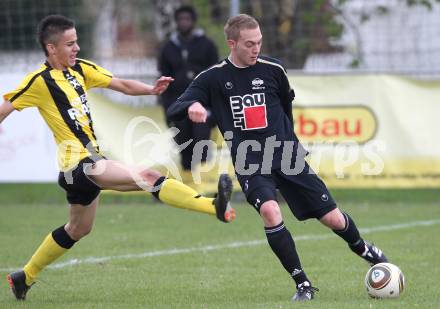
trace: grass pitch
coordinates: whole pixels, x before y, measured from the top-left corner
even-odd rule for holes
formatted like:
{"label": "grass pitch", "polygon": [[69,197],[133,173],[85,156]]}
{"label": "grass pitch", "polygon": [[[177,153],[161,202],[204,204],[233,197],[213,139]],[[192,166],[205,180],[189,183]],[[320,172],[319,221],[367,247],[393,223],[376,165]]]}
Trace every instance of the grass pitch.
{"label": "grass pitch", "polygon": [[341,208],[349,212],[363,231],[364,238],[377,244],[405,274],[406,288],[402,296],[394,300],[373,300],[368,297],[363,284],[368,265],[353,254],[339,238],[314,220],[299,222],[295,220],[286,206],[282,207],[286,225],[294,236],[305,270],[312,281],[320,290],[312,302],[297,304],[289,302],[295,290],[293,283],[267,245],[261,223],[255,211],[244,203],[235,203],[238,219],[232,224],[219,223],[214,217],[173,208],[155,202],[149,197],[122,198],[105,196],[99,208],[93,232],[73,247],[69,253],[57,260],[53,267],[42,272],[39,282],[32,287],[25,302],[19,302],[14,299],[4,278],[10,270],[22,267],[48,232],[66,222],[68,211],[61,192],[48,186],[10,186],[1,184],[0,189],[0,308],[320,308],[438,308],[440,237],[440,193],[435,190],[339,190],[333,192]]}

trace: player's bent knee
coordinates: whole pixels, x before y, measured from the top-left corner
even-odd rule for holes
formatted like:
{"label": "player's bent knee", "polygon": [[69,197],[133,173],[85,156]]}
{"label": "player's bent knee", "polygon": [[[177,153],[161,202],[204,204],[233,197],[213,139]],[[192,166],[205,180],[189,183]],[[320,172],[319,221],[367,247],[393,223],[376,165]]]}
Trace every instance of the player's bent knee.
{"label": "player's bent knee", "polygon": [[275,201],[268,201],[264,203],[263,203],[261,207],[260,208],[260,214],[266,226],[274,226],[280,223],[281,223],[282,219],[281,211],[277,202]]}
{"label": "player's bent knee", "polygon": [[344,216],[338,208],[336,208],[323,216],[323,217],[319,219],[321,223],[334,230],[340,230],[344,229],[346,224]]}

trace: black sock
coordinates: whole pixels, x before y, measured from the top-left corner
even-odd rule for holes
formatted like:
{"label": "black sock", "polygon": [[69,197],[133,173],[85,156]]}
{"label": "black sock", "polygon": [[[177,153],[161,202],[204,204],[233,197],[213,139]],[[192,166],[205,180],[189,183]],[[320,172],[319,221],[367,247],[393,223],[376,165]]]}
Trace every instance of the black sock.
{"label": "black sock", "polygon": [[359,232],[354,222],[348,214],[344,213],[343,213],[345,220],[345,228],[341,230],[333,230],[335,234],[336,234],[346,241],[352,251],[359,255],[361,255],[365,250],[365,245],[363,240],[360,236]]}
{"label": "black sock", "polygon": [[74,245],[76,241],[71,238],[65,230],[63,225],[56,229],[52,232],[52,236],[56,243],[63,248],[68,249],[69,249]]}
{"label": "black sock", "polygon": [[309,281],[305,273],[302,269],[299,257],[297,253],[294,241],[289,231],[285,227],[283,221],[280,224],[273,227],[264,227],[265,231],[268,242],[273,251],[279,259],[283,266],[286,270],[292,277],[295,281],[297,286],[305,281]]}
{"label": "black sock", "polygon": [[162,183],[167,179],[165,176],[162,176],[154,183],[153,188],[157,188],[157,190],[151,192],[154,197],[159,200],[159,194]]}

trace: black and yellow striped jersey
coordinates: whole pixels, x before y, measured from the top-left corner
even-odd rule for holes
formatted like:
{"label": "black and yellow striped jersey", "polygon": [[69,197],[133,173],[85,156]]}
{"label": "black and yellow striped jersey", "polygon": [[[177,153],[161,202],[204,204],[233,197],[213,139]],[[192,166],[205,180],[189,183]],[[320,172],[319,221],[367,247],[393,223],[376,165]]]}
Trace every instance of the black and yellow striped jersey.
{"label": "black and yellow striped jersey", "polygon": [[107,88],[111,81],[113,74],[91,62],[77,58],[76,64],[64,71],[54,69],[46,62],[40,69],[29,74],[25,77],[17,89],[4,95],[4,99],[10,101],[15,109],[19,111],[29,107],[36,107],[53,133],[58,147],[58,163],[61,170],[66,171],[72,168],[81,160],[86,157],[99,155],[99,149],[93,128],[93,124],[87,100],[87,90],[94,87]]}

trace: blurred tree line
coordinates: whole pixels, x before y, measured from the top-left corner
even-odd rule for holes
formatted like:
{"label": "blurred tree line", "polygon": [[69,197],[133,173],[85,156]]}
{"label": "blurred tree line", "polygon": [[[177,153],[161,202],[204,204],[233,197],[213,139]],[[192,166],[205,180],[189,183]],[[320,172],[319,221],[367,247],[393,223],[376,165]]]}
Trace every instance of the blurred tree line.
{"label": "blurred tree line", "polygon": [[[373,9],[362,13],[360,20],[355,22],[343,14],[343,6],[354,0],[240,0],[240,12],[252,15],[259,21],[263,35],[263,52],[281,60],[286,67],[293,69],[302,69],[308,56],[315,53],[326,54],[340,52],[344,49],[338,42],[344,31],[350,30],[358,35],[357,25],[368,21],[373,16],[390,14],[389,6],[380,3],[373,5]],[[223,30],[224,23],[229,17],[229,7],[224,4],[230,1],[214,0],[193,0],[183,2],[195,5],[200,11],[202,16],[200,23],[215,40],[224,54],[228,54],[224,43]],[[411,7],[423,7],[431,11],[434,2],[440,3],[440,0],[397,0],[402,4]],[[362,53],[361,46],[358,46],[357,51],[353,56],[351,66],[356,68],[362,60]],[[360,37],[356,43],[360,45]]]}
{"label": "blurred tree line", "polygon": [[[330,5],[330,0],[316,0],[312,1],[304,0],[240,0],[240,12],[252,15],[259,21],[263,35],[263,52],[279,59],[289,68],[302,68],[308,55],[315,52],[326,53],[340,51],[342,47],[331,43],[332,39],[340,37],[343,29],[342,23],[335,18],[336,14]],[[199,17],[199,24],[217,44],[222,55],[226,56],[228,52],[227,47],[224,41],[223,27],[230,14],[229,1],[219,0],[193,0],[191,1],[180,1],[180,3],[191,4],[198,9]],[[177,1],[166,0],[156,1],[159,9],[172,7]],[[172,25],[162,24],[159,28],[164,29]]]}
{"label": "blurred tree line", "polygon": [[[94,52],[105,53],[105,48],[98,49],[96,45],[99,38],[115,40],[109,43],[109,48],[120,48],[122,52],[109,52],[109,56],[128,55],[131,51],[133,57],[154,57],[160,44],[174,28],[173,13],[180,4],[192,4],[199,12],[199,24],[217,44],[222,56],[226,56],[228,52],[224,39],[223,27],[230,14],[230,0],[127,0],[123,1],[109,0],[0,0],[0,50],[11,51],[37,49],[38,45],[35,39],[36,25],[45,15],[57,13],[65,15],[75,20],[82,50],[81,57],[89,57]],[[389,6],[378,4],[360,17],[360,21],[353,22],[343,14],[343,6],[355,0],[240,0],[240,12],[252,15],[259,20],[263,34],[263,53],[279,58],[288,68],[301,69],[310,54],[320,53],[322,54],[340,52],[344,48],[337,43],[345,30],[356,32],[356,25],[368,21],[372,15],[382,15],[390,13]],[[440,2],[440,0],[397,0],[410,7],[421,6],[431,9],[434,2]],[[352,67],[357,66],[362,60],[362,54],[360,50],[353,58]],[[109,26],[103,26],[100,17],[108,14]],[[108,31],[116,33],[104,36]]]}

